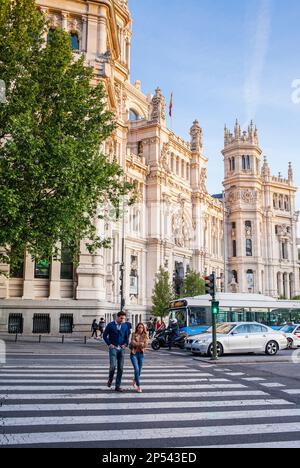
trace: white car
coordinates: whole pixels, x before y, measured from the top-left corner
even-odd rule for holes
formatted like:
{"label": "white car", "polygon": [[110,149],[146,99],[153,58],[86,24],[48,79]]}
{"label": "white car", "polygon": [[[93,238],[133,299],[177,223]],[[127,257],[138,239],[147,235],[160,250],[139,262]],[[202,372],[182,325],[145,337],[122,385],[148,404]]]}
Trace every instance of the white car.
{"label": "white car", "polygon": [[281,327],[280,331],[287,339],[288,343],[288,349],[292,349],[295,347],[300,347],[300,325],[298,324],[292,324],[290,325],[285,325],[282,329]]}
{"label": "white car", "polygon": [[190,335],[186,340],[185,346],[185,350],[190,351],[191,353],[192,349],[192,345],[203,336],[203,332],[202,334],[192,335],[192,336]]}
{"label": "white car", "polygon": [[[279,350],[283,350],[287,348],[287,339],[280,331],[275,331],[269,327],[255,322],[239,323],[223,323],[217,325],[217,347],[218,355],[244,353],[259,353],[263,352],[268,355],[275,356]],[[191,350],[193,354],[203,354],[211,356],[213,351],[212,336],[212,329],[210,329],[191,344]]]}

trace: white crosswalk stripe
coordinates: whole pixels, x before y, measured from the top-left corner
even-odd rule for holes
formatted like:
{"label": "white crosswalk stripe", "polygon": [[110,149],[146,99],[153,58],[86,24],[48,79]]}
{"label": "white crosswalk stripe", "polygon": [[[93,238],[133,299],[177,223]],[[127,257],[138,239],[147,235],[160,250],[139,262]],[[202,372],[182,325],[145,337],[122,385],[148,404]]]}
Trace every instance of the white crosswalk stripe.
{"label": "white crosswalk stripe", "polygon": [[[8,366],[0,369],[0,412],[2,431],[0,435],[0,446],[91,446],[94,442],[99,447],[130,447],[130,443],[139,441],[146,447],[194,447],[217,446],[247,447],[264,446],[260,436],[268,437],[265,446],[300,447],[300,409],[287,396],[280,398],[271,396],[267,387],[258,390],[254,383],[261,383],[256,379],[242,379],[243,373],[224,374],[225,378],[213,369],[208,373],[199,369],[192,369],[184,366],[174,367],[145,366],[142,377],[144,393],[138,394],[131,388],[133,375],[131,368],[126,368],[122,384],[126,391],[120,394],[106,388],[107,371],[93,366],[64,367],[54,365],[47,367]],[[275,444],[271,437],[276,435],[280,440]],[[273,384],[270,389],[280,387]]]}

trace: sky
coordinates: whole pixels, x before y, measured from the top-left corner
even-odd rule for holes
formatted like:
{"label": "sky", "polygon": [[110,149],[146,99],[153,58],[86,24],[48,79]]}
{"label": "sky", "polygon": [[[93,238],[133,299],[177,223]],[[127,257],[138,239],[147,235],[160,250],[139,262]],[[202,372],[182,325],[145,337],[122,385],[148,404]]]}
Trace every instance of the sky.
{"label": "sky", "polygon": [[[260,146],[264,154],[268,157],[272,175],[277,176],[280,171],[287,178],[289,160],[293,163],[296,185],[300,187],[300,6],[299,0],[206,0],[128,0],[133,19],[133,33],[131,67],[131,81],[141,80],[144,94],[153,93],[157,86],[161,88],[168,104],[173,91],[173,130],[185,139],[189,139],[189,130],[196,117],[203,129],[204,155],[209,158],[208,167],[208,188],[211,193],[222,192],[223,170],[222,152],[224,140],[224,124],[232,130],[237,117],[243,127],[252,119],[258,127]],[[297,204],[300,211],[300,192],[297,198]]]}

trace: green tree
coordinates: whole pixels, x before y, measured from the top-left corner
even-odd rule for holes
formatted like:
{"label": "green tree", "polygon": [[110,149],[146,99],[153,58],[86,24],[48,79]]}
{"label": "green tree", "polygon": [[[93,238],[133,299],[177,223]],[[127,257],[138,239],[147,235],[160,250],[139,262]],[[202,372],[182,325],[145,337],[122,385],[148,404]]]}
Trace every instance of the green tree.
{"label": "green tree", "polygon": [[187,273],[187,274],[184,280],[183,286],[181,292],[181,296],[184,297],[193,297],[203,295],[205,294],[205,282],[200,275],[200,274],[195,271],[191,270]]}
{"label": "green tree", "polygon": [[168,313],[170,303],[174,298],[174,293],[172,285],[170,283],[170,276],[168,272],[161,266],[158,273],[156,275],[156,279],[152,297],[152,314],[156,317],[164,318]]}
{"label": "green tree", "polygon": [[69,34],[59,29],[49,35],[49,41],[44,40],[47,25],[43,16],[36,8],[35,0],[0,0],[0,78],[6,84],[6,101],[0,104],[0,246],[4,246],[0,258],[0,262],[9,263],[13,267],[17,266],[23,257],[26,249],[34,258],[50,258],[59,255],[57,243],[67,246],[75,263],[78,258],[81,240],[88,239],[87,247],[90,252],[109,245],[109,240],[100,237],[95,227],[95,219],[102,217],[98,207],[105,202],[111,202],[117,209],[120,197],[132,187],[123,182],[123,172],[116,162],[110,163],[100,149],[104,141],[111,135],[115,128],[113,116],[106,108],[106,94],[102,84],[93,85],[93,68],[85,66],[84,57],[73,54]]}

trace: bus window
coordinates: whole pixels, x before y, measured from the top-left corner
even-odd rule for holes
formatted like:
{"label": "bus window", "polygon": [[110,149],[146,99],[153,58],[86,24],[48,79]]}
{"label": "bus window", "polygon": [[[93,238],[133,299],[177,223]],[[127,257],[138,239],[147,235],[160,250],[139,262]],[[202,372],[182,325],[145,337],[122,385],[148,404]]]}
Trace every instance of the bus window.
{"label": "bus window", "polygon": [[176,319],[180,328],[184,328],[187,327],[187,310],[185,309],[182,309],[178,310],[172,310],[170,315],[170,319]]}
{"label": "bus window", "polygon": [[192,307],[190,308],[189,319],[189,326],[192,327],[200,326],[208,324],[207,323],[207,314],[208,310],[204,307],[202,308],[196,307]]}

